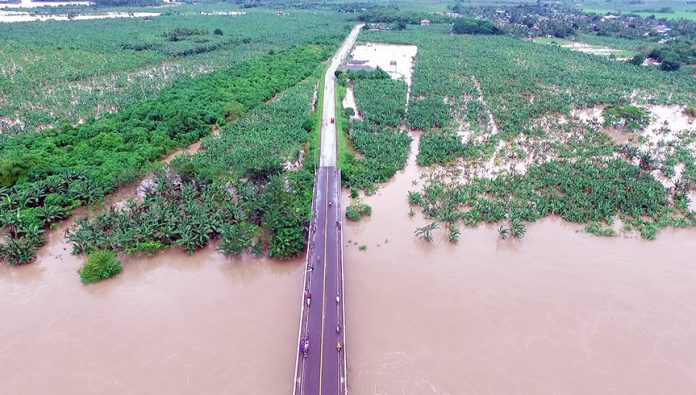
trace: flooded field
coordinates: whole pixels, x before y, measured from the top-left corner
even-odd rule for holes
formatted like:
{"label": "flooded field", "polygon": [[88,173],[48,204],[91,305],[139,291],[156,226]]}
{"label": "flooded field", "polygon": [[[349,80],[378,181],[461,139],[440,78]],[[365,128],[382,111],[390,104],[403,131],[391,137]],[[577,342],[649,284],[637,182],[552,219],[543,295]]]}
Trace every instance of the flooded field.
{"label": "flooded field", "polygon": [[[37,262],[21,267],[0,266],[0,288],[4,301],[0,307],[0,315],[5,318],[0,329],[1,350],[0,363],[7,368],[0,372],[0,392],[16,394],[135,393],[254,393],[267,394],[291,392],[301,288],[302,259],[282,262],[247,257],[242,259],[225,258],[211,246],[191,257],[175,249],[152,257],[124,258],[124,272],[113,279],[84,287],[75,272],[86,258],[72,256],[63,236],[68,221],[48,236],[48,245],[41,249]],[[133,194],[132,188],[122,191],[110,200],[115,201]]]}
{"label": "flooded field", "polygon": [[[634,237],[600,238],[584,233],[583,228],[552,217],[530,225],[524,239],[498,241],[495,225],[463,230],[459,244],[449,244],[444,230],[436,232],[432,245],[414,238],[413,230],[425,223],[419,213],[409,218],[406,193],[422,181],[414,162],[419,136],[415,134],[407,167],[375,195],[364,199],[373,209],[372,217],[345,224],[345,277],[350,391],[357,394],[394,394],[517,393],[521,388],[530,393],[653,393],[688,394],[696,383],[696,282],[696,233],[692,230],[664,230],[651,242]],[[7,301],[0,309],[5,320],[0,332],[0,363],[7,366],[32,368],[2,369],[0,387],[12,394],[57,393],[109,393],[138,392],[194,393],[209,392],[274,394],[291,392],[303,259],[288,262],[225,258],[210,247],[191,257],[174,249],[154,257],[124,258],[124,271],[114,279],[84,287],[75,272],[85,258],[72,256],[62,235],[69,222],[64,222],[49,238],[36,263],[21,267],[0,266],[0,288]],[[138,193],[138,182],[108,199],[115,203]],[[177,152],[197,152],[198,143]]]}
{"label": "flooded field", "polygon": [[409,219],[406,193],[419,178],[413,152],[407,167],[375,195],[364,199],[374,209],[371,217],[346,225],[345,271],[350,391],[360,394],[562,393],[656,393],[687,394],[696,386],[696,273],[693,256],[696,251],[696,233],[692,230],[665,230],[652,242],[634,238],[600,238],[583,233],[582,228],[553,217],[528,226],[525,238],[498,242],[494,225],[462,230],[459,245],[449,244],[444,231],[435,234],[432,246],[415,238],[413,231],[425,223],[419,213]]}
{"label": "flooded field", "polygon": [[[696,154],[696,119],[686,114],[686,106],[681,105],[650,105],[644,106],[650,116],[650,123],[643,129],[631,131],[623,127],[604,127],[603,107],[599,106],[591,108],[577,109],[572,112],[572,116],[581,122],[602,128],[615,141],[620,144],[627,144],[637,148],[642,152],[646,152],[659,161],[665,161],[672,152],[674,147],[678,147],[693,155]],[[669,177],[665,177],[661,174],[659,169],[655,169],[652,173],[655,178],[662,182],[665,187],[669,188],[674,186],[676,182],[681,180],[684,167],[683,163],[674,167],[674,174]],[[639,164],[640,160],[634,157],[633,164]],[[691,210],[696,203],[691,198]]]}
{"label": "flooded field", "polygon": [[393,79],[403,79],[410,88],[412,76],[414,58],[417,52],[417,47],[414,45],[389,44],[380,43],[367,43],[355,46],[351,54],[352,59],[356,60],[365,61],[367,65],[373,68],[380,68],[389,73]]}

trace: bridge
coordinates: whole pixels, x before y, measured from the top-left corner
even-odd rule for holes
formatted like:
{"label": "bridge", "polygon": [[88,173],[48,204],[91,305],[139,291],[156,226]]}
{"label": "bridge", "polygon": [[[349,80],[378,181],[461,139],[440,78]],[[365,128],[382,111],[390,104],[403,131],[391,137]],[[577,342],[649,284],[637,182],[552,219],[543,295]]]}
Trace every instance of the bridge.
{"label": "bridge", "polygon": [[343,260],[342,219],[340,207],[340,171],[337,166],[336,106],[335,83],[335,71],[354,44],[362,25],[356,25],[331,61],[325,77],[321,134],[321,147],[320,166],[317,170],[312,207],[314,215],[310,224],[306,264],[303,279],[303,291],[298,338],[293,395],[347,394],[345,315],[343,295]]}

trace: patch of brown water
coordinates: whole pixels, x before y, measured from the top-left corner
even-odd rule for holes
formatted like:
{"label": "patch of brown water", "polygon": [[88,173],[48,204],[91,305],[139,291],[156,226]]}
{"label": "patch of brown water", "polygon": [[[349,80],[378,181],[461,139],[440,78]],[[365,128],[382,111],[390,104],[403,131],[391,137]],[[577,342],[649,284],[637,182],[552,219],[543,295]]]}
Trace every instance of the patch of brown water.
{"label": "patch of brown water", "polygon": [[5,302],[0,305],[0,315],[5,318],[0,329],[0,364],[14,368],[0,370],[0,389],[12,394],[139,393],[285,393],[291,392],[296,340],[296,323],[299,308],[302,259],[286,262],[249,258],[232,259],[223,257],[211,246],[190,257],[175,249],[152,257],[128,257],[124,259],[124,271],[116,277],[101,283],[83,286],[75,272],[85,259],[71,255],[62,235],[67,223],[48,235],[48,245],[41,250],[35,263],[21,267],[0,266],[0,287]]}
{"label": "patch of brown water", "polygon": [[[181,393],[227,392],[232,393],[282,393],[290,391],[295,354],[296,326],[301,288],[302,258],[285,262],[247,257],[234,259],[221,256],[212,245],[191,257],[175,249],[152,257],[124,257],[124,272],[105,282],[86,286],[82,285],[76,272],[86,258],[69,254],[72,248],[63,235],[74,220],[91,210],[81,207],[55,229],[46,233],[47,243],[39,252],[36,262],[22,267],[0,266],[0,290],[8,302],[0,305],[0,315],[7,318],[0,330],[0,365],[30,367],[0,371],[0,388],[14,394],[52,393],[63,394],[82,392],[88,387],[92,393],[154,392]],[[93,211],[100,212],[113,205],[125,204],[126,199],[142,197],[144,187],[152,183],[152,176],[122,187],[105,198],[105,205]],[[169,160],[182,152],[195,153],[201,144],[197,142],[173,154]]]}
{"label": "patch of brown water", "polygon": [[178,149],[161,160],[163,163],[168,164],[175,159],[178,155],[183,154],[193,154],[197,153],[200,149],[202,143],[202,139],[195,142],[184,148]]}
{"label": "patch of brown water", "polygon": [[[409,218],[406,193],[419,178],[413,152],[407,167],[375,195],[364,199],[373,209],[372,216],[358,223],[345,223],[345,272],[350,391],[362,394],[520,393],[690,393],[696,384],[696,303],[696,267],[693,263],[696,241],[693,230],[663,230],[656,241],[597,237],[583,233],[580,227],[552,217],[530,225],[524,239],[498,242],[495,225],[462,230],[459,245],[448,244],[444,230],[437,233],[432,246],[414,238],[413,230],[426,222],[419,214]],[[367,245],[367,251],[359,251],[359,245]]]}

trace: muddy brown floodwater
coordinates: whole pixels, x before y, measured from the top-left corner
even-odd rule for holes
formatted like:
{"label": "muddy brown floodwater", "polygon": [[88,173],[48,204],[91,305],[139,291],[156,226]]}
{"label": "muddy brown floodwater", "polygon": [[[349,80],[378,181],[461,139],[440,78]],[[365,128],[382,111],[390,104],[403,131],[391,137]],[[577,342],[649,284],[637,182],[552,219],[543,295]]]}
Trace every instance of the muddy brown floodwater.
{"label": "muddy brown floodwater", "polygon": [[42,249],[36,262],[22,267],[0,266],[0,318],[0,394],[66,394],[179,393],[278,394],[291,393],[301,286],[302,260],[282,262],[251,258],[239,259],[225,258],[210,247],[190,257],[178,251],[169,251],[150,258],[125,258],[123,273],[110,280],[87,286],[82,286],[76,273],[84,258],[71,255],[62,235],[67,223],[49,234],[48,245]]}
{"label": "muddy brown floodwater", "polygon": [[[582,232],[582,228],[553,217],[530,225],[523,240],[497,242],[497,227],[464,228],[457,246],[447,242],[444,230],[436,234],[432,246],[414,238],[413,231],[426,222],[418,214],[412,219],[408,217],[407,191],[417,189],[411,183],[418,178],[413,153],[406,168],[375,195],[364,200],[373,207],[372,217],[345,226],[345,269],[349,390],[356,394],[478,394],[545,393],[586,394],[693,393],[696,382],[696,233],[692,230],[663,230],[654,242],[623,238],[599,238]],[[344,208],[349,199],[344,195]],[[418,147],[414,140],[412,152]]]}
{"label": "muddy brown floodwater", "polygon": [[[494,225],[463,230],[458,245],[449,244],[443,231],[436,234],[432,246],[415,239],[412,231],[425,222],[420,215],[409,219],[406,192],[416,188],[415,139],[408,166],[374,196],[365,199],[373,208],[373,217],[346,225],[345,276],[350,391],[355,394],[570,393],[651,393],[688,394],[696,387],[696,235],[693,230],[662,230],[654,242],[623,238],[604,239],[583,233],[580,227],[553,217],[530,225],[523,240],[498,242]],[[85,258],[72,256],[62,236],[68,221],[49,235],[36,263],[21,267],[0,266],[0,366],[0,393],[23,394],[201,393],[280,394],[291,393],[301,287],[302,259],[289,262],[225,258],[210,247],[191,257],[174,250],[149,258],[125,258],[123,273],[111,280],[88,286],[81,285],[75,272]],[[113,203],[136,193],[137,183],[110,198]]]}

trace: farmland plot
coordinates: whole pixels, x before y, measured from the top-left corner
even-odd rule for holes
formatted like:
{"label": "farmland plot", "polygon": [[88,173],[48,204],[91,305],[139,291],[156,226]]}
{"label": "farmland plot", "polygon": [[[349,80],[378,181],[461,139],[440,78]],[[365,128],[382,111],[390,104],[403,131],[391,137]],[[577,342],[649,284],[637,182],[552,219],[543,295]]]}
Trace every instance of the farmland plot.
{"label": "farmland plot", "polygon": [[341,14],[296,11],[291,17],[281,18],[267,10],[254,10],[240,16],[212,15],[164,15],[153,18],[144,18],[0,24],[0,110],[0,135],[39,130],[65,123],[75,124],[93,117],[97,118],[150,96],[178,81],[231,66],[258,56],[307,42],[331,40],[341,37],[347,25]]}
{"label": "farmland plot", "polygon": [[[32,260],[38,247],[42,245],[46,228],[69,215],[77,206],[98,204],[105,195],[158,166],[154,163],[173,148],[187,146],[221,126],[234,121],[259,105],[278,102],[269,99],[313,74],[320,63],[332,53],[335,46],[310,44],[254,59],[237,66],[167,88],[156,97],[130,105],[126,110],[74,127],[68,125],[59,130],[50,130],[40,134],[31,133],[13,137],[0,147],[0,194],[4,197],[0,205],[0,227],[7,230],[4,243],[0,243],[0,258],[12,264],[21,264]],[[288,141],[301,143],[308,130],[297,131],[298,116],[302,127],[313,124],[307,115],[295,109],[296,115],[281,122],[277,120],[268,124],[280,125],[293,121],[294,128],[274,129],[272,133],[247,126],[237,132],[243,141],[228,142],[214,158],[218,161],[228,158],[237,165],[227,171],[215,171],[214,161],[210,160],[197,167],[192,162],[173,160],[173,166],[178,169],[178,181],[195,178],[197,186],[206,186],[217,180],[227,181],[230,175],[264,181],[283,171],[282,164],[300,151]],[[296,251],[298,238],[292,229],[284,232],[293,237],[293,245],[283,247],[274,256],[289,255]],[[203,240],[199,238],[187,239],[188,249],[207,244],[207,236]],[[195,191],[186,198],[198,197],[200,193]],[[284,113],[275,107],[269,107],[269,111]],[[214,196],[219,197],[219,191],[210,189]],[[308,98],[305,104],[308,112],[311,103]],[[161,248],[147,244],[148,250]],[[210,230],[210,223],[200,224]],[[238,147],[229,153],[227,147]],[[209,235],[207,231],[196,235]],[[259,121],[257,126],[266,125]]]}
{"label": "farmland plot", "polygon": [[[420,140],[419,165],[434,166],[426,171],[421,191],[413,191],[409,197],[411,204],[421,207],[428,218],[435,222],[443,222],[456,231],[458,224],[475,225],[481,222],[501,222],[501,235],[522,236],[525,222],[555,214],[574,222],[587,223],[589,232],[605,235],[637,232],[650,240],[664,226],[696,226],[696,217],[689,207],[689,196],[696,182],[693,152],[685,148],[693,141],[690,132],[679,132],[677,137],[656,141],[643,137],[645,152],[638,152],[614,141],[608,129],[584,122],[570,114],[575,109],[631,103],[647,107],[659,105],[686,105],[692,102],[696,79],[684,74],[669,74],[550,46],[544,46],[500,36],[450,36],[446,26],[432,26],[428,28],[416,27],[400,32],[365,33],[365,40],[417,44],[418,52],[413,79],[413,101],[407,117],[409,126],[426,131]],[[659,179],[665,175],[673,181],[664,186]],[[659,146],[670,146],[668,152],[659,155]],[[612,227],[614,223],[623,223],[618,232]]]}

